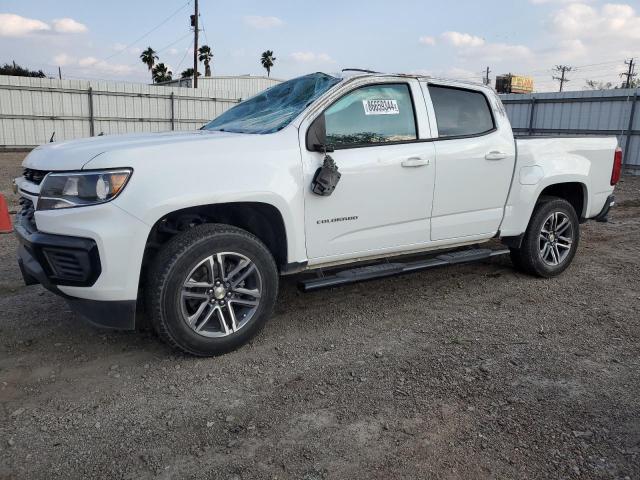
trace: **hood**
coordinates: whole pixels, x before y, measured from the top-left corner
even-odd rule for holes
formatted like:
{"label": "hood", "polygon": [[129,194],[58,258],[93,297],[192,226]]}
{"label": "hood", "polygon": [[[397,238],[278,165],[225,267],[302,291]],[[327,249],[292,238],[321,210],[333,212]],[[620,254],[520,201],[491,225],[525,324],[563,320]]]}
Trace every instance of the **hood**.
{"label": "hood", "polygon": [[40,170],[51,171],[80,170],[93,159],[106,152],[112,152],[120,150],[133,150],[152,146],[157,148],[166,145],[173,145],[185,142],[212,141],[229,137],[236,137],[244,135],[235,133],[214,131],[196,130],[198,131],[150,133],[119,135],[108,135],[61,142],[50,143],[37,147],[23,161],[23,167]]}

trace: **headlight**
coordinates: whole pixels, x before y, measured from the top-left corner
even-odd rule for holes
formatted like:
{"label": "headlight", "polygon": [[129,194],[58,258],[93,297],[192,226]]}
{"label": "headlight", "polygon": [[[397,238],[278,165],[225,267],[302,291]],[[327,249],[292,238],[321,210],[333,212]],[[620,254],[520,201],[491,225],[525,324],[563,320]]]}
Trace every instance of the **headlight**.
{"label": "headlight", "polygon": [[37,210],[48,210],[101,204],[109,201],[116,197],[124,188],[132,172],[131,168],[112,170],[57,173],[49,173],[44,179],[40,190],[40,194],[37,204]]}

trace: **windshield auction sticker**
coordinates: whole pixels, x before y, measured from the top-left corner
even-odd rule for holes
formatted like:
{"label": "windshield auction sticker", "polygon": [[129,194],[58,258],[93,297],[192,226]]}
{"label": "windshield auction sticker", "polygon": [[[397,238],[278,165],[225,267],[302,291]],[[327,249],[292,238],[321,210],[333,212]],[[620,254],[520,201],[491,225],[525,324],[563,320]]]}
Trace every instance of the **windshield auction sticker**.
{"label": "windshield auction sticker", "polygon": [[365,115],[396,115],[400,114],[398,105],[396,100],[384,99],[370,99],[368,100],[363,100],[363,103]]}

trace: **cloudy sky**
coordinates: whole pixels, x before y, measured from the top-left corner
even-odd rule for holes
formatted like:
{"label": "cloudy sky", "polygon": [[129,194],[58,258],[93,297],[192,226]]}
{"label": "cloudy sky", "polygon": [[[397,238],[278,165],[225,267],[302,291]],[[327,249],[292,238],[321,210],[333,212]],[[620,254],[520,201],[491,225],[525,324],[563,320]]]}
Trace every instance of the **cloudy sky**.
{"label": "cloudy sky", "polygon": [[[259,62],[260,52],[272,49],[277,59],[272,76],[286,78],[313,71],[333,72],[350,66],[392,72],[414,72],[479,81],[488,65],[493,75],[510,72],[533,76],[537,91],[556,89],[551,70],[557,63],[574,66],[567,89],[582,90],[586,80],[619,82],[625,59],[640,56],[640,0],[612,3],[589,0],[500,0],[437,2],[414,0],[366,0],[309,2],[289,0],[240,0],[234,1],[200,0],[202,32],[200,38],[214,50],[213,72],[220,75],[264,74]],[[100,78],[147,82],[150,75],[138,58],[140,51],[149,45],[159,52],[160,58],[177,74],[192,64],[192,36],[188,22],[194,2],[185,0],[126,1],[48,0],[0,0],[0,63],[11,61],[54,75],[60,65],[65,78]]]}

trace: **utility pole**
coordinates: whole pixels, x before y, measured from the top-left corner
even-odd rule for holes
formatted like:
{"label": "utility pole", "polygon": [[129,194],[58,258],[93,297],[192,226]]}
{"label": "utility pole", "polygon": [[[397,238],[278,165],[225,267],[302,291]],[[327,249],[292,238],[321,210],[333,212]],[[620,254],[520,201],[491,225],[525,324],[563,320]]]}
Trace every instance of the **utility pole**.
{"label": "utility pole", "polygon": [[553,80],[557,80],[561,83],[560,84],[559,92],[562,92],[564,83],[571,81],[566,78],[566,73],[567,73],[573,70],[573,67],[568,66],[564,65],[558,65],[554,67],[554,71],[560,73],[561,75],[560,77],[556,76],[552,76]]}
{"label": "utility pole", "polygon": [[61,80],[62,79],[61,72],[61,68],[62,67],[58,66],[59,79]]}
{"label": "utility pole", "polygon": [[194,0],[195,7],[194,14],[191,18],[191,24],[194,29],[194,64],[193,68],[194,72],[193,83],[193,88],[198,88],[198,46],[199,24],[199,17],[198,0]]}
{"label": "utility pole", "polygon": [[484,81],[485,85],[489,86],[490,84],[490,80],[489,75],[491,72],[489,67],[487,65],[486,69],[486,73]]}
{"label": "utility pole", "polygon": [[619,75],[622,77],[626,77],[626,80],[624,84],[623,83],[623,88],[631,88],[632,86],[633,76],[634,78],[637,74],[633,71],[635,70],[635,65],[634,58],[631,58],[629,61],[625,61],[625,65],[628,65],[628,69],[627,73],[623,73]]}

